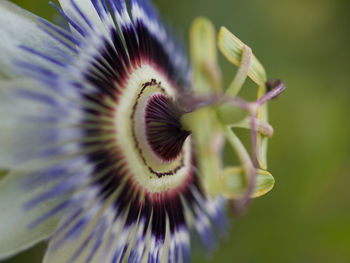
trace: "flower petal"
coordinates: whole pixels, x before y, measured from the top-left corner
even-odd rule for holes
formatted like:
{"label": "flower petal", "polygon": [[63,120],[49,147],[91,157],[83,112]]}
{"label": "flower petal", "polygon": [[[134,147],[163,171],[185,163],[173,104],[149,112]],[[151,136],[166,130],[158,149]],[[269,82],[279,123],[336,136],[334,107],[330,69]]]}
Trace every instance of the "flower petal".
{"label": "flower petal", "polygon": [[54,200],[47,203],[43,203],[34,209],[27,211],[24,207],[25,203],[30,200],[44,189],[38,189],[35,191],[26,191],[21,188],[21,182],[29,174],[19,173],[10,173],[0,182],[0,209],[1,213],[0,218],[0,259],[6,258],[26,249],[47,238],[55,231],[58,221],[56,217],[52,217],[38,226],[32,229],[28,226],[35,220],[43,214],[47,213],[51,209],[55,202]]}
{"label": "flower petal", "polygon": [[41,84],[34,80],[27,78],[19,78],[21,79],[5,80],[0,80],[0,117],[1,121],[0,132],[0,143],[1,147],[0,156],[0,169],[12,169],[16,167],[18,169],[18,163],[15,159],[15,151],[20,152],[24,145],[33,145],[31,140],[25,139],[27,141],[24,141],[16,135],[19,130],[23,129],[25,125],[24,122],[19,121],[18,118],[30,112],[31,113],[35,112],[39,113],[42,109],[39,104],[32,100],[21,100],[21,103],[15,103],[16,89],[36,89]]}
{"label": "flower petal", "polygon": [[70,23],[71,30],[79,40],[79,34],[81,34],[87,38],[87,34],[94,33],[102,33],[106,36],[108,35],[105,24],[101,20],[102,17],[106,19],[109,17],[104,15],[108,14],[104,10],[99,1],[83,0],[58,0],[61,6],[65,16],[70,19],[73,23]]}
{"label": "flower petal", "polygon": [[61,44],[56,40],[52,38],[39,27],[38,17],[26,11],[6,0],[2,0],[0,3],[0,34],[2,38],[0,42],[0,79],[7,79],[25,75],[25,70],[17,65],[16,62],[21,61],[31,61],[31,63],[37,63],[49,69],[54,68],[56,72],[61,69],[53,63],[38,56],[36,56],[18,46],[25,45],[29,47],[33,47],[43,53],[48,54],[53,58],[62,60],[62,54],[71,54],[71,51],[65,46]]}

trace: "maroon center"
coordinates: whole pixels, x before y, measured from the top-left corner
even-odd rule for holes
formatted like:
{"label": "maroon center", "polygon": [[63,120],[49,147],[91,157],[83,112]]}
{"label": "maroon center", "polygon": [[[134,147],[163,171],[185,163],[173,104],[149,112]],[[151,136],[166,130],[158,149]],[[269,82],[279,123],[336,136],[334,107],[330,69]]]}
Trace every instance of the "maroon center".
{"label": "maroon center", "polygon": [[182,150],[183,145],[186,139],[190,135],[190,131],[183,130],[180,120],[183,113],[176,105],[173,100],[162,94],[156,94],[148,102],[145,115],[147,140],[153,151],[161,158],[166,161],[171,161],[178,157]]}

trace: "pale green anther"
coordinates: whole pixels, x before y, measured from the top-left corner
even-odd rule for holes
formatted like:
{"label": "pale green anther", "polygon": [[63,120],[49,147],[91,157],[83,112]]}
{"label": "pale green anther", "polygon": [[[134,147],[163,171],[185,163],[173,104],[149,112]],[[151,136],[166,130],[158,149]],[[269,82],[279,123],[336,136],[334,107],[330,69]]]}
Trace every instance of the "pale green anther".
{"label": "pale green anther", "polygon": [[[238,167],[231,167],[224,170],[221,176],[219,185],[220,191],[225,197],[232,199],[238,199],[243,197],[247,191],[248,183],[245,176],[242,168]],[[275,181],[272,175],[268,172],[260,169],[256,169],[255,185],[250,197],[253,198],[259,197],[269,192],[273,188]]]}
{"label": "pale green anther", "polygon": [[[227,59],[238,67],[241,63],[243,50],[246,45],[233,34],[225,27],[221,27],[218,37],[218,46],[220,50]],[[248,75],[253,81],[259,85],[264,85],[267,80],[266,73],[263,67],[254,55],[252,55]]]}
{"label": "pale green anther", "polygon": [[220,93],[221,89],[221,72],[217,59],[216,33],[214,25],[206,18],[200,17],[195,19],[191,26],[190,35],[190,45],[191,61],[193,66],[194,84],[193,88],[196,94],[201,95],[210,95],[214,93]]}

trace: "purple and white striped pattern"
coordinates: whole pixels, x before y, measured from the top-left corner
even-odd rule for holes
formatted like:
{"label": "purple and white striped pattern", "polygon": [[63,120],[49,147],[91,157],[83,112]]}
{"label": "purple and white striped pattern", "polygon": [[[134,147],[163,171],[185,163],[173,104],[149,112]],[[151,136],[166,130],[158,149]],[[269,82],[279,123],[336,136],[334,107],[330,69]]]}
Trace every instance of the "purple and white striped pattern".
{"label": "purple and white striped pattern", "polygon": [[[16,102],[31,101],[39,106],[32,112],[24,112],[19,119],[23,128],[18,134],[20,149],[14,156],[21,163],[36,162],[36,166],[29,173],[22,186],[28,191],[49,182],[53,187],[26,203],[25,210],[30,210],[49,200],[59,199],[55,207],[28,226],[34,228],[52,216],[60,213],[61,220],[57,230],[51,239],[45,262],[53,262],[57,258],[65,262],[190,262],[190,242],[189,229],[195,228],[207,248],[212,247],[216,234],[211,225],[225,226],[224,199],[210,199],[201,186],[200,177],[197,173],[195,156],[191,146],[190,133],[182,130],[180,122],[181,109],[176,109],[174,102],[178,95],[189,91],[191,86],[191,69],[182,48],[161,23],[157,12],[148,0],[130,0],[129,5],[123,0],[60,0],[63,10],[55,6],[67,21],[71,29],[71,33],[40,19],[40,28],[69,51],[57,50],[63,53],[60,60],[24,44],[20,47],[33,55],[51,63],[56,67],[64,69],[62,74],[43,66],[18,59],[17,64],[27,70],[28,74],[41,82],[33,91],[21,86],[14,90],[13,97]],[[146,117],[146,145],[138,133],[133,137],[128,125],[134,126],[128,115],[133,108],[135,114],[142,112],[142,100],[150,105],[144,113]],[[144,177],[157,185],[156,190],[142,181],[141,168],[146,170]],[[143,95],[154,90],[161,96]],[[129,130],[124,142],[119,136]],[[165,128],[160,127],[162,123],[170,124]],[[121,110],[122,105],[127,105],[125,112]],[[140,146],[133,139],[139,139]],[[29,140],[28,146],[22,143]],[[147,126],[156,122],[156,126]]]}

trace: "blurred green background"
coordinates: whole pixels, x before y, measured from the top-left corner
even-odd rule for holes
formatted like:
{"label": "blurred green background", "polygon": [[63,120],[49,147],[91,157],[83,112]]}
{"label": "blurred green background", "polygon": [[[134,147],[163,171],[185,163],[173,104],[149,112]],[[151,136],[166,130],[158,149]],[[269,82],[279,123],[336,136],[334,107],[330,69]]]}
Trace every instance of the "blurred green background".
{"label": "blurred green background", "polygon": [[[247,1],[219,0],[181,0],[173,1],[155,0],[163,16],[170,21],[188,40],[187,33],[192,19],[199,15],[207,16],[218,26],[225,25],[243,41],[249,45],[265,67],[270,77],[283,79],[288,89],[282,96],[270,104],[271,114],[271,122],[275,129],[275,135],[270,143],[269,156],[270,171],[276,178],[275,188],[267,195],[253,202],[246,216],[234,219],[228,238],[220,241],[218,248],[210,260],[205,259],[200,253],[195,253],[194,262],[287,263],[317,262],[322,263],[350,263],[350,145],[349,102],[350,98],[349,75],[350,51],[349,53],[350,0],[251,0]],[[17,4],[39,15],[52,20],[57,19],[55,10],[48,5],[46,0],[14,0]],[[44,245],[9,260],[5,263],[35,263],[41,261]],[[229,83],[236,69],[221,56],[220,61],[224,71],[225,83]]]}

